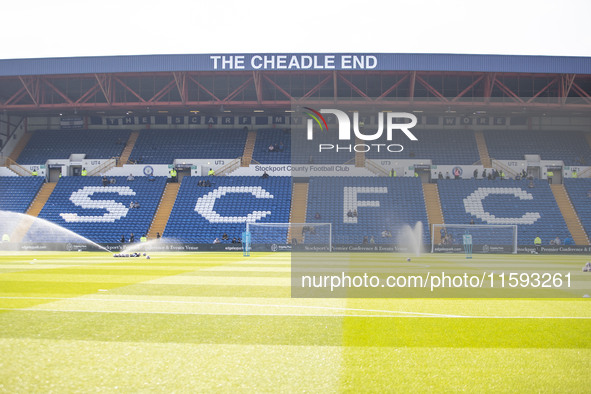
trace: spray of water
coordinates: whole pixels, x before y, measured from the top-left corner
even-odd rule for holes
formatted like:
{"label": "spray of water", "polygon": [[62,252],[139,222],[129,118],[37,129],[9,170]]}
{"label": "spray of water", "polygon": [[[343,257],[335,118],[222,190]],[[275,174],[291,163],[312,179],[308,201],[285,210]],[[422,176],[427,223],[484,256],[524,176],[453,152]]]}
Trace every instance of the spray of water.
{"label": "spray of water", "polygon": [[413,254],[418,257],[422,253],[423,249],[423,223],[420,221],[415,224],[414,228],[412,228],[408,225],[405,225],[402,229],[400,233],[399,243],[401,247],[408,248],[409,252]]}
{"label": "spray of water", "polygon": [[85,245],[91,249],[109,252],[109,250],[86,238],[70,230],[43,219],[20,213],[0,210],[0,235],[8,234],[12,243],[24,242],[55,243],[67,243]]}
{"label": "spray of water", "polygon": [[121,253],[126,254],[139,252],[162,251],[167,250],[169,245],[173,244],[178,242],[173,239],[169,238],[159,238],[161,239],[149,240],[151,241],[130,244],[126,246],[122,249]]}

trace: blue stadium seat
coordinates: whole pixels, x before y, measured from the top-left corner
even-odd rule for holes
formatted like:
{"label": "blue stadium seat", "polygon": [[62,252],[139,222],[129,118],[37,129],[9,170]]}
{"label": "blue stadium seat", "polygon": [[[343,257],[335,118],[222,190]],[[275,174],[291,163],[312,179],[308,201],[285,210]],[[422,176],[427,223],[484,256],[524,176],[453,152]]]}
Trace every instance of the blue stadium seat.
{"label": "blue stadium seat", "polygon": [[[156,177],[153,182],[144,177],[136,177],[134,181],[127,182],[126,177],[114,177],[116,181],[115,185],[103,186],[101,177],[64,177],[59,181],[50,197],[40,213],[39,217],[64,227],[95,242],[104,243],[119,242],[123,234],[128,242],[130,233],[135,233],[136,243],[142,235],[148,232],[166,183],[166,177]],[[48,239],[42,227],[34,225],[27,234],[25,241],[38,242],[59,241],[55,239]],[[140,208],[129,208],[131,201],[140,203]]]}
{"label": "blue stadium seat", "polygon": [[[469,224],[472,218],[475,224],[514,224],[518,226],[518,245],[532,245],[535,237],[539,235],[546,246],[557,236],[563,239],[570,234],[548,183],[544,180],[535,180],[533,189],[529,187],[529,180],[496,180],[438,180],[438,186],[445,224]],[[461,237],[455,236],[456,240],[460,242]]]}
{"label": "blue stadium seat", "polygon": [[43,177],[0,177],[0,210],[16,212],[21,213],[25,213],[36,196],[44,181]]}
{"label": "blue stadium seat", "polygon": [[[337,143],[348,146],[352,142],[346,141],[339,142],[335,133],[321,132],[316,132],[312,141],[308,141],[305,132],[295,132],[291,131],[291,156],[293,164],[344,164],[353,160],[355,155],[354,151],[349,152],[343,148],[337,152],[336,149],[319,151],[319,144],[331,144],[336,145]],[[356,144],[353,140],[352,145]]]}
{"label": "blue stadium seat", "polygon": [[583,132],[545,131],[488,130],[484,132],[489,154],[491,158],[502,160],[523,160],[525,154],[538,154],[542,160],[562,160],[566,166],[575,165],[591,165],[591,148],[585,139]]}
{"label": "blue stadium seat", "polygon": [[[400,241],[401,231],[406,224],[413,227],[419,222],[423,222],[423,244],[430,244],[429,228],[422,188],[421,181],[415,178],[356,177],[319,177],[310,179],[307,210],[307,223],[319,222],[324,223],[332,223],[333,244],[362,244],[364,236],[369,240],[373,237],[376,244],[394,244]],[[347,217],[348,206],[353,203],[354,197],[352,190],[347,188],[357,188],[357,201],[376,201],[379,205],[372,203],[368,206],[357,208],[358,217],[353,220]],[[381,236],[384,229],[392,234],[391,238]],[[304,242],[315,243],[314,237],[307,237]],[[316,212],[320,214],[321,219],[315,219]]]}
{"label": "blue stadium seat", "polygon": [[[253,155],[253,159],[262,164],[287,164],[291,163],[291,134],[289,131],[274,129],[262,129],[257,131],[257,135]],[[281,144],[283,144],[283,150],[270,152],[268,148],[271,145]]]}
{"label": "blue stadium seat", "polygon": [[370,159],[431,159],[433,164],[446,165],[466,165],[473,164],[480,160],[477,146],[473,131],[461,129],[429,130],[412,129],[412,133],[417,137],[418,141],[411,141],[401,133],[395,134],[392,141],[387,141],[386,137],[386,133],[379,139],[370,143],[383,144],[399,144],[403,146],[404,150],[398,153],[392,153],[382,148],[379,153],[375,149],[366,153],[366,157]]}
{"label": "blue stadium seat", "polygon": [[248,133],[242,129],[161,130],[150,129],[141,131],[130,156],[129,160],[152,164],[171,164],[176,159],[211,159],[215,158],[226,159],[232,159],[242,156]]}
{"label": "blue stadium seat", "polygon": [[[374,144],[382,144],[379,150],[375,146],[365,154],[368,159],[419,159],[432,160],[433,164],[449,165],[456,164],[472,164],[480,160],[476,142],[473,131],[464,129],[428,130],[413,129],[412,133],[417,137],[418,141],[411,141],[402,133],[393,134],[393,139],[389,141],[385,132],[376,140],[365,142],[369,145]],[[292,150],[293,162],[297,164],[306,164],[310,162],[317,164],[343,164],[354,159],[355,151],[349,152],[342,148],[338,152],[334,149],[319,152],[318,144],[332,144],[347,147],[351,144],[356,145],[356,141],[339,141],[335,133],[317,132],[314,136],[313,144],[307,140],[303,132],[292,136]],[[392,144],[398,144],[403,146],[403,150],[397,153],[398,147],[391,148],[394,152],[388,151],[385,147]],[[370,130],[365,133],[370,135]]]}
{"label": "blue stadium seat", "polygon": [[65,131],[47,130],[45,131],[36,131],[20,155],[17,160],[21,164],[43,164],[50,159],[68,159],[71,154],[86,154],[86,159],[107,159],[120,156],[129,137],[129,130],[71,130]]}
{"label": "blue stadium seat", "polygon": [[[260,223],[289,223],[291,196],[291,177],[271,177],[267,179],[262,179],[258,177],[184,177],[163,236],[184,242],[195,243],[212,243],[215,238],[221,239],[225,232],[229,238],[225,243],[230,243],[233,238],[240,238],[246,227],[246,221]],[[274,231],[268,243],[285,243],[287,238],[287,229],[283,233]],[[211,180],[212,187],[203,187],[198,185],[199,181],[207,179]]]}

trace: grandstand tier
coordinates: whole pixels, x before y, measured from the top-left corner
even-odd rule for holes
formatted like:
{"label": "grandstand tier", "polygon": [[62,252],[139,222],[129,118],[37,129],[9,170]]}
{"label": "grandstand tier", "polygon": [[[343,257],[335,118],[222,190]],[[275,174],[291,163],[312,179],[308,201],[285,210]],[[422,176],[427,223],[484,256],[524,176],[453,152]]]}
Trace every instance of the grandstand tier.
{"label": "grandstand tier", "polygon": [[[241,238],[246,228],[246,222],[273,223],[288,223],[290,215],[291,189],[291,177],[272,177],[265,179],[258,177],[235,177],[184,177],[172,211],[164,232],[164,237],[183,242],[212,244],[216,238],[222,243],[231,243],[234,238]],[[272,238],[268,239],[268,243],[285,243],[287,239],[287,227],[284,232],[274,232]],[[211,186],[200,186],[200,181],[211,181]],[[228,240],[222,239],[224,233],[228,235]]]}
{"label": "grandstand tier", "polygon": [[0,210],[16,212],[21,213],[25,213],[36,196],[44,181],[43,177],[0,177]]}
{"label": "grandstand tier", "polygon": [[[538,236],[542,239],[543,244],[547,245],[558,236],[562,240],[571,236],[548,183],[543,180],[526,181],[504,180],[438,180],[438,186],[444,218],[446,224],[468,224],[473,220],[475,224],[514,224],[518,226],[518,245],[533,245],[534,238]],[[460,242],[456,237],[455,241]]]}
{"label": "grandstand tier", "polygon": [[[63,177],[58,183],[50,197],[40,213],[39,217],[59,225],[95,242],[102,243],[119,243],[123,235],[127,243],[132,232],[137,242],[142,235],[147,233],[164,189],[166,181],[166,177],[156,177],[151,179],[144,177],[139,177],[132,181],[127,181],[125,177],[113,177],[115,184],[103,185],[100,177]],[[42,226],[34,224],[25,237],[25,241],[34,242],[59,242],[59,239],[48,239]],[[132,202],[139,203],[139,208],[130,207]]]}
{"label": "grandstand tier", "polygon": [[[10,122],[5,121],[9,147],[2,157],[17,159],[23,166],[20,175],[29,175],[33,169],[50,181],[64,175],[53,191],[46,185],[42,194],[51,195],[45,205],[42,197],[29,209],[43,182],[42,177],[0,177],[0,209],[18,212],[32,212],[98,242],[116,242],[134,232],[137,239],[153,226],[153,231],[182,242],[210,244],[217,237],[224,243],[240,237],[246,222],[285,222],[331,223],[335,244],[396,244],[401,227],[423,222],[423,243],[429,243],[429,230],[434,223],[518,224],[519,245],[530,245],[538,235],[546,245],[556,238],[574,238],[578,245],[588,244],[588,236],[579,236],[572,223],[580,221],[587,234],[591,234],[590,179],[566,179],[572,176],[587,177],[591,172],[591,136],[585,112],[528,113],[513,116],[500,105],[494,113],[485,111],[461,112],[448,106],[407,109],[422,114],[413,133],[419,141],[410,141],[401,133],[395,133],[389,141],[385,132],[377,140],[337,136],[333,121],[310,137],[296,127],[303,124],[296,114],[287,115],[273,102],[274,117],[266,108],[253,111],[249,100],[235,112],[217,105],[201,111],[212,113],[206,117],[179,107],[165,115],[139,115],[89,110],[76,119],[74,127],[69,120],[32,111],[21,119],[22,125],[11,130]],[[50,159],[67,160],[73,154],[83,154],[87,160],[120,157],[120,167],[130,161],[141,165],[114,169],[114,159],[97,165],[86,162],[90,175],[105,172],[116,176],[131,172],[137,177],[133,184],[118,176],[115,185],[103,185],[100,178],[74,176],[80,163],[40,167]],[[576,214],[568,213],[562,186],[551,188],[545,180],[468,180],[474,170],[480,177],[484,168],[489,174],[492,166],[513,178],[519,169],[542,179],[555,170],[554,183],[563,183]],[[167,198],[157,219],[153,220],[165,186],[164,176],[151,182],[141,174],[165,175],[178,159],[208,159],[186,163],[178,173],[182,181],[177,194]],[[288,175],[292,164],[315,164],[296,174],[332,176],[311,178],[304,193],[302,184],[292,189],[291,177],[258,178],[267,166],[248,166],[252,164],[287,164],[277,172]],[[201,178],[193,175],[207,172],[207,160],[242,158],[239,176],[232,176],[237,159],[217,174],[229,177]],[[268,240],[280,243],[290,240],[313,243],[315,234],[289,232]],[[440,180],[431,185],[429,176],[420,179],[400,177],[416,174],[420,176],[453,173],[467,180]],[[405,148],[395,153],[384,149],[359,150],[350,147],[368,143],[373,145],[400,144]],[[321,86],[310,82],[309,91],[292,97],[322,97]],[[353,167],[354,174],[383,175],[396,168],[399,178],[346,176]],[[44,233],[32,227],[26,240],[44,241]],[[369,96],[385,98],[391,93],[398,97],[395,85],[390,88]],[[334,94],[334,105],[341,103],[342,94],[336,86],[328,91]],[[476,79],[457,91],[457,99],[469,92]],[[347,164],[346,171],[332,170],[322,164]],[[319,151],[321,144],[340,144],[341,148]],[[376,126],[372,120],[363,131],[368,137]],[[14,174],[19,168],[15,163],[1,175]],[[129,209],[129,202],[139,200],[142,209]],[[205,178],[214,183],[208,187],[198,186]],[[348,210],[356,210],[358,216],[347,217]],[[562,122],[571,113],[573,122]]]}
{"label": "grandstand tier", "polygon": [[321,132],[315,133],[312,142],[307,140],[305,132],[291,132],[291,139],[290,143],[291,149],[291,162],[294,164],[343,164],[354,160],[355,152],[351,150],[342,149],[337,151],[336,149],[326,150],[320,152],[318,148],[319,144],[336,144],[335,136],[325,132]]}
{"label": "grandstand tier", "polygon": [[[260,163],[267,164],[284,164],[291,163],[291,133],[285,129],[261,129],[257,131],[256,143],[254,149],[252,158]],[[269,149],[272,145],[273,149]]]}
{"label": "grandstand tier", "polygon": [[87,159],[106,159],[120,156],[129,137],[129,130],[73,130],[69,131],[59,130],[41,130],[33,133],[29,141],[20,154],[17,161],[21,164],[43,164],[50,159],[67,159],[73,154],[85,154]]}
{"label": "grandstand tier", "polygon": [[[415,158],[420,159],[431,160],[433,164],[464,165],[474,164],[480,160],[478,149],[474,133],[472,130],[459,129],[427,130],[413,129],[413,134],[417,137],[418,141],[408,142],[404,136],[396,135],[396,139],[389,141],[384,136],[374,142],[384,144],[399,143],[403,145],[405,149],[396,155],[396,159],[410,159]],[[372,150],[366,153],[366,157],[370,159],[391,159],[393,154],[382,148],[382,151]]]}
{"label": "grandstand tier", "polygon": [[213,130],[205,129],[185,129],[163,130],[149,129],[151,130],[141,130],[130,155],[130,160],[134,162],[154,164],[172,164],[175,159],[208,159],[215,158],[232,159],[242,156],[248,132],[242,129],[217,129]]}
{"label": "grandstand tier", "polygon": [[[256,133],[256,141],[251,148],[247,143],[248,132],[242,129],[212,128],[208,129],[145,129],[140,131],[83,129],[79,130],[41,130],[25,134],[23,138],[25,145],[15,149],[16,154],[22,149],[17,159],[20,164],[27,165],[43,164],[50,159],[67,159],[73,154],[85,154],[85,159],[107,159],[113,157],[121,157],[120,165],[130,162],[145,164],[172,164],[175,159],[234,159],[252,151],[252,158],[256,164],[352,164],[356,158],[354,150],[349,151],[346,143],[339,149],[318,150],[318,144],[339,144],[334,135],[327,133],[315,133],[313,143],[305,139],[305,133],[292,133],[290,128],[276,129],[262,128],[250,133]],[[432,165],[470,165],[478,163],[490,165],[490,159],[503,160],[524,160],[524,156],[530,154],[539,155],[541,159],[562,161],[565,166],[587,166],[591,164],[591,147],[588,141],[588,133],[577,131],[521,130],[481,130],[445,128],[440,130],[418,129],[412,130],[419,141],[409,141],[398,135],[390,142],[385,135],[370,143],[388,145],[397,143],[405,146],[403,150],[394,154],[386,149],[371,149],[363,154],[366,159],[379,160],[386,159],[430,161]],[[245,159],[245,165],[251,162]],[[363,161],[356,161],[362,166]]]}
{"label": "grandstand tier", "polygon": [[[439,180],[436,185],[422,185],[419,178],[359,177],[316,177],[309,180],[304,213],[296,222],[317,223],[332,223],[333,244],[400,244],[399,234],[404,225],[415,226],[418,221],[423,222],[423,244],[429,244],[432,220],[428,221],[423,187],[436,186],[444,220],[435,220],[449,224],[467,224],[518,225],[518,245],[531,245],[535,237],[540,236],[546,246],[557,237],[563,242],[573,237],[548,182],[544,180]],[[217,237],[223,243],[231,243],[233,238],[240,238],[248,223],[288,223],[298,208],[292,198],[292,181],[290,177],[276,177],[229,176],[225,177],[184,177],[169,217],[160,220],[167,225],[162,235],[179,242],[211,244]],[[130,234],[134,233],[137,241],[149,229],[164,190],[166,178],[136,177],[134,181],[127,181],[125,177],[114,177],[116,183],[104,186],[100,177],[62,177],[38,217],[56,223],[98,243],[118,243],[123,235],[128,243]],[[40,177],[0,177],[0,209],[24,213],[39,191],[44,179]],[[565,188],[586,234],[591,232],[591,179],[565,179]],[[269,235],[268,243],[284,243],[295,237],[299,243],[315,243],[314,233],[288,234],[287,227],[284,232],[276,231]],[[23,240],[27,242],[57,241],[46,237],[42,229],[34,225]],[[212,186],[199,186],[203,180],[212,181]],[[131,201],[140,203],[140,208],[130,208]],[[348,215],[349,210],[358,212],[354,218]],[[221,239],[224,233],[228,235],[228,240]],[[496,241],[492,232],[491,245]],[[461,242],[459,234],[454,241]]]}
{"label": "grandstand tier", "polygon": [[585,138],[585,134],[581,132],[538,130],[488,130],[484,132],[489,154],[491,158],[504,160],[523,160],[525,154],[531,154],[540,155],[541,160],[562,160],[566,166],[591,165],[591,148]]}
{"label": "grandstand tier", "polygon": [[[332,223],[333,244],[355,244],[370,243],[394,245],[401,241],[401,232],[406,224],[414,228],[418,222],[423,222],[423,244],[430,243],[427,215],[420,178],[354,177],[336,177],[334,178],[310,178],[306,223]],[[314,243],[313,235],[306,237],[305,242]],[[349,210],[357,212],[357,216],[349,216]]]}

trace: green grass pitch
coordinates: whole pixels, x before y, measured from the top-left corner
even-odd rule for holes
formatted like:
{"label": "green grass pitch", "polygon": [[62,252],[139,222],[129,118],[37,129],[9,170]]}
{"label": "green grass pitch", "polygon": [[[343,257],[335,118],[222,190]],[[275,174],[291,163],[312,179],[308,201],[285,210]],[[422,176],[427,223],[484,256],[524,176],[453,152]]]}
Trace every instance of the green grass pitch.
{"label": "green grass pitch", "polygon": [[[0,392],[171,392],[236,391],[327,392],[360,391],[380,392],[437,391],[500,392],[591,392],[591,303],[588,298],[550,299],[443,299],[381,298],[315,299],[290,297],[290,257],[289,253],[257,254],[247,258],[238,253],[152,254],[151,258],[112,258],[108,253],[14,253],[0,255]],[[484,264],[533,262],[542,266],[558,259],[581,269],[589,256],[478,256],[473,257]],[[434,263],[448,256],[426,255],[412,260],[418,263]]]}

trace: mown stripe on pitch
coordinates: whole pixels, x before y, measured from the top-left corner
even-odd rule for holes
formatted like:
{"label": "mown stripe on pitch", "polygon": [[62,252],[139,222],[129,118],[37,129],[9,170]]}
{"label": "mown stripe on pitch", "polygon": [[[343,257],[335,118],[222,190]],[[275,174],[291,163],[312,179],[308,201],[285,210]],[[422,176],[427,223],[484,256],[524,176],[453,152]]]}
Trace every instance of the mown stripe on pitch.
{"label": "mown stripe on pitch", "polygon": [[513,318],[515,319],[491,318],[482,319],[476,318],[392,318],[346,317],[344,321],[344,346],[431,347],[475,347],[532,348],[591,348],[591,343],[588,339],[588,333],[591,328],[591,320],[587,319],[575,320]]}
{"label": "mown stripe on pitch", "polygon": [[116,267],[94,266],[88,267],[57,268],[49,269],[36,269],[21,271],[25,276],[29,274],[38,275],[46,274],[49,275],[87,275],[91,276],[104,275],[111,275],[132,276],[136,275],[157,276],[176,275],[191,272],[195,272],[197,267],[192,267],[183,269],[175,267],[162,267],[158,268],[154,267]]}
{"label": "mown stripe on pitch", "polygon": [[181,275],[160,277],[149,281],[148,284],[179,285],[209,285],[250,286],[287,287],[291,286],[291,277],[277,278],[272,278],[259,276],[251,277],[242,276],[240,274],[236,276],[229,276],[227,275],[215,277],[207,276],[201,276]]}
{"label": "mown stripe on pitch", "polygon": [[286,278],[291,278],[291,272],[278,272],[246,271],[196,271],[197,272],[188,273],[183,276],[197,276],[220,277],[226,277],[230,276],[237,277],[237,276],[244,277],[263,277]]}
{"label": "mown stripe on pitch", "polygon": [[0,326],[4,327],[0,333],[0,337],[9,338],[32,338],[70,340],[89,340],[135,342],[225,344],[312,345],[341,345],[343,336],[341,332],[342,318],[302,317],[285,317],[186,315],[122,314],[100,313],[78,313],[14,311],[0,315]]}
{"label": "mown stripe on pitch", "polygon": [[95,293],[102,289],[111,289],[136,283],[138,282],[119,282],[115,283],[111,282],[73,282],[43,281],[30,281],[26,282],[12,281],[0,281],[0,294],[13,294],[31,295],[35,294],[42,295],[70,295],[75,296]]}
{"label": "mown stripe on pitch", "polygon": [[[225,263],[223,261],[217,262],[190,263],[154,264],[147,263],[141,264],[132,264],[123,260],[120,265],[113,265],[112,261],[105,263],[99,263],[101,256],[90,254],[85,259],[73,258],[73,254],[56,254],[47,256],[43,255],[35,256],[35,265],[25,265],[24,267],[36,267],[33,269],[10,273],[0,274],[0,295],[53,296],[73,297],[97,293],[104,290],[111,291],[147,281],[169,276],[173,276],[201,269],[215,267]],[[51,267],[45,267],[38,269],[38,264],[44,264],[46,260],[60,259],[68,257],[68,264],[63,267],[55,267],[53,263]],[[22,307],[22,304],[17,305],[11,301],[7,303],[0,302],[0,307],[9,308]],[[26,306],[40,305],[52,301],[39,300],[26,302]],[[79,264],[80,260],[94,263],[91,265]],[[0,256],[0,262],[7,257]]]}
{"label": "mown stripe on pitch", "polygon": [[0,315],[1,337],[10,338],[33,338],[83,340],[230,344],[298,345],[374,347],[517,348],[591,348],[587,333],[591,331],[591,320],[507,319],[408,318],[297,316],[194,315],[124,313],[51,312],[37,311],[12,311]]}
{"label": "mown stripe on pitch", "polygon": [[182,285],[141,283],[112,290],[109,294],[125,295],[158,296],[177,296],[200,297],[237,297],[278,298],[288,298],[292,295],[290,286],[243,286],[221,285]]}
{"label": "mown stripe on pitch", "polygon": [[577,393],[585,391],[584,387],[588,387],[588,367],[591,363],[591,350],[587,349],[478,348],[391,348],[345,347],[342,354],[344,367],[341,371],[338,392],[358,392],[361,386],[364,392],[385,392],[394,391],[402,393],[431,392],[525,393],[545,392],[568,393]]}

